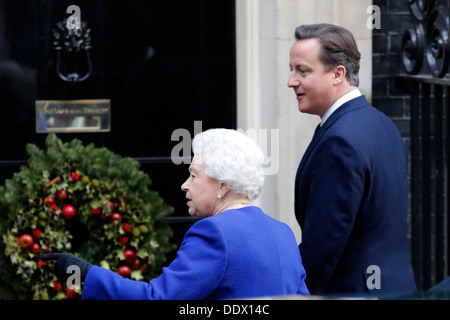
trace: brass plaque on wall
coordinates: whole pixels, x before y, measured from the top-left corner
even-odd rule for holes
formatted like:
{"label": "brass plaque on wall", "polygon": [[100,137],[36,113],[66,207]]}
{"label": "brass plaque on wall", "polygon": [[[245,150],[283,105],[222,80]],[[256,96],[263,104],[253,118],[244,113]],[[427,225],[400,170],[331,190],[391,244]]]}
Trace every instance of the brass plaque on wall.
{"label": "brass plaque on wall", "polygon": [[36,100],[36,133],[42,133],[59,132],[63,133],[84,132],[110,132],[110,99],[96,99],[94,100]]}

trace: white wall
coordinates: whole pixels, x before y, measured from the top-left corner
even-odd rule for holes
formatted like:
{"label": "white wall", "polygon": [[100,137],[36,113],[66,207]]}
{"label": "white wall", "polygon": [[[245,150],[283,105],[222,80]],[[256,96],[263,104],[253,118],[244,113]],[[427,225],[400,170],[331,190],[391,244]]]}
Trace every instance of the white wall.
{"label": "white wall", "polygon": [[279,169],[277,174],[267,176],[263,192],[255,204],[260,206],[269,215],[288,224],[293,230],[299,242],[301,238],[301,232],[294,215],[294,184],[297,167],[312,137],[313,131],[320,119],[316,116],[302,114],[298,111],[296,97],[287,85],[290,72],[289,67],[289,51],[295,41],[294,34],[295,28],[302,24],[325,22],[337,24],[347,28],[353,32],[362,55],[360,77],[360,90],[367,96],[371,95],[371,31],[365,24],[370,15],[366,11],[372,2],[368,0],[236,0],[237,73],[237,99],[238,127],[244,130],[253,129],[267,130],[270,135],[270,129],[279,129]]}

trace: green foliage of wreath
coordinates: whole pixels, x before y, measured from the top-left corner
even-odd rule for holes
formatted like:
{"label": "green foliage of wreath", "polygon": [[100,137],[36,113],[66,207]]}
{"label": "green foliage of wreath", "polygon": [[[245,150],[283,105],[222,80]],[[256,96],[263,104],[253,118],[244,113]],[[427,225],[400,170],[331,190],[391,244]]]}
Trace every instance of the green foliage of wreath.
{"label": "green foliage of wreath", "polygon": [[25,146],[29,155],[28,165],[24,166],[0,187],[0,277],[0,299],[63,299],[80,297],[79,287],[72,290],[59,282],[53,271],[53,262],[44,262],[39,259],[40,254],[50,252],[72,253],[92,263],[117,272],[121,268],[123,275],[136,280],[151,279],[159,274],[167,253],[176,247],[168,241],[173,233],[164,218],[173,212],[173,208],[165,203],[158,193],[149,189],[151,181],[148,175],[141,170],[138,161],[115,154],[106,148],[97,148],[92,144],[85,146],[77,139],[64,143],[54,134],[49,134],[46,140],[46,149],[42,150],[32,143]]}

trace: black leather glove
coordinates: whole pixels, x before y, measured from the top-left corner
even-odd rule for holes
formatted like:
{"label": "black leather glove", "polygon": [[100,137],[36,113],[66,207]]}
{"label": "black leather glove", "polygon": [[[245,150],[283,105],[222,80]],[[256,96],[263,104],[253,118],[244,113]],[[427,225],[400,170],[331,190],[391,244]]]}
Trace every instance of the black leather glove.
{"label": "black leather glove", "polygon": [[80,268],[80,280],[84,281],[88,271],[92,266],[92,264],[80,258],[70,254],[60,253],[50,253],[48,254],[41,254],[40,259],[45,261],[48,260],[56,260],[54,268],[55,273],[59,280],[66,282],[68,278],[73,274],[71,272],[67,273],[68,266],[75,265]]}

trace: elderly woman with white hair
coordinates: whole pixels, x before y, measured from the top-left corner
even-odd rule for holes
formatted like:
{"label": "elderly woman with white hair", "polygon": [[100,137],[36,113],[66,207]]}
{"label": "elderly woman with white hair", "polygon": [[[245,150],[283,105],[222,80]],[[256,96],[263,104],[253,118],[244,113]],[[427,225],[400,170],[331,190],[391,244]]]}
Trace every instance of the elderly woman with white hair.
{"label": "elderly woman with white hair", "polygon": [[66,269],[73,264],[79,265],[84,283],[82,299],[168,299],[172,300],[213,299],[230,299],[280,295],[309,294],[305,281],[305,273],[296,241],[291,229],[286,225],[266,215],[260,208],[251,205],[250,201],[258,197],[264,183],[263,166],[264,155],[258,145],[244,134],[230,129],[210,129],[195,136],[193,143],[193,157],[189,170],[189,178],[180,186],[186,193],[189,215],[201,218],[188,230],[173,262],[162,270],[162,274],[148,282],[130,280],[121,276],[116,273],[92,264],[72,255],[64,254],[52,254],[42,255],[40,259],[56,259],[55,270],[58,277],[63,279],[67,278]]}

